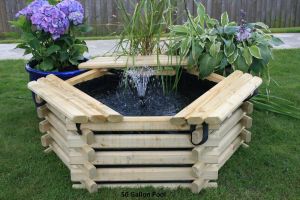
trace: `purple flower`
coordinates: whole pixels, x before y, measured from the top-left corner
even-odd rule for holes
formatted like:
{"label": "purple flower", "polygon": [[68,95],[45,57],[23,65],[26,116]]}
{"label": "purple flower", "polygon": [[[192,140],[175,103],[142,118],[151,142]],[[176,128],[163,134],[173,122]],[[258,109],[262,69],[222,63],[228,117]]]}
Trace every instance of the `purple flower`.
{"label": "purple flower", "polygon": [[51,34],[53,39],[55,40],[65,33],[69,26],[69,22],[65,14],[59,9],[55,6],[49,5],[44,5],[44,6],[40,8],[37,12],[32,15],[30,19],[31,19],[32,24],[36,26],[38,30],[42,30]]}
{"label": "purple flower", "polygon": [[246,27],[242,25],[242,26],[239,27],[239,30],[236,35],[237,40],[241,42],[246,40],[251,37],[251,30],[250,28],[246,28]]}
{"label": "purple flower", "polygon": [[65,14],[68,18],[74,25],[78,25],[83,23],[84,15],[84,11],[83,7],[80,2],[79,2],[75,0],[64,0],[58,4],[57,5],[57,6],[61,11],[65,13]]}
{"label": "purple flower", "polygon": [[19,17],[21,15],[25,16],[27,19],[31,19],[29,18],[35,13],[44,5],[49,5],[49,4],[47,0],[35,0],[26,7],[20,11],[16,14],[16,17]]}

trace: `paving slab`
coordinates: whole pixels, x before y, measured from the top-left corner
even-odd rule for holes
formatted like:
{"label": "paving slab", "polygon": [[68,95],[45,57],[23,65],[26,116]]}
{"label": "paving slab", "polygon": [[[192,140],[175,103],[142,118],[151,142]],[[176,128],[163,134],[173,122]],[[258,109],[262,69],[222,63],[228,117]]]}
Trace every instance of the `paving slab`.
{"label": "paving slab", "polygon": [[[118,41],[119,40],[88,40],[87,42],[86,40],[89,49],[89,53],[85,56],[90,57],[100,56],[104,55],[113,49],[116,45]],[[9,59],[30,59],[31,55],[29,55],[23,56],[24,51],[21,49],[15,49],[16,45],[17,44],[0,44],[0,60]],[[281,34],[273,34],[283,40],[285,44],[282,45],[274,48],[278,49],[285,49],[300,48],[300,33],[285,33]]]}

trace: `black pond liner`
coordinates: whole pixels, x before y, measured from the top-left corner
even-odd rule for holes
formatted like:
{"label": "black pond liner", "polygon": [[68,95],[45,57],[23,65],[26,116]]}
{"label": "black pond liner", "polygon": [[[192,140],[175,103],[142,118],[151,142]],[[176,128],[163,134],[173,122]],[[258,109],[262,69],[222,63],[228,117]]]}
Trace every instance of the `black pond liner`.
{"label": "black pond liner", "polygon": [[172,90],[165,92],[163,90],[161,79],[154,77],[151,78],[146,91],[145,100],[145,105],[141,106],[141,101],[137,94],[135,88],[128,85],[120,84],[123,78],[122,73],[118,71],[112,75],[108,75],[79,84],[74,87],[76,87],[99,101],[125,116],[171,116],[177,113],[214,86],[216,83],[206,80],[201,80],[194,76],[184,72],[182,73],[181,78],[176,91]]}

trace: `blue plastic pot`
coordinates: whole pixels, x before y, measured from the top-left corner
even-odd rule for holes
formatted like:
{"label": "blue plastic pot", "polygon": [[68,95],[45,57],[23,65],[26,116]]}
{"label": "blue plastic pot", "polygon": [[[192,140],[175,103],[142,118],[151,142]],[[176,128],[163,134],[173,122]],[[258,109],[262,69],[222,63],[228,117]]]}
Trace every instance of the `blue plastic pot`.
{"label": "blue plastic pot", "polygon": [[[74,77],[83,73],[87,71],[85,70],[78,70],[62,72],[52,71],[54,72],[47,72],[38,70],[31,67],[30,68],[30,64],[26,64],[25,68],[26,70],[29,74],[29,81],[34,81],[42,77],[46,77],[48,75],[53,74],[58,77],[64,80],[66,80],[70,78]],[[35,95],[36,94],[32,93],[33,100],[37,108],[38,107],[44,104],[36,102]]]}
{"label": "blue plastic pot", "polygon": [[28,73],[29,73],[29,79],[30,81],[34,81],[42,77],[45,77],[50,74],[53,74],[58,77],[64,80],[66,80],[73,77],[81,74],[87,71],[85,70],[78,70],[62,72],[52,71],[54,72],[48,72],[37,70],[33,68],[30,67],[29,64],[26,64],[25,68]]}

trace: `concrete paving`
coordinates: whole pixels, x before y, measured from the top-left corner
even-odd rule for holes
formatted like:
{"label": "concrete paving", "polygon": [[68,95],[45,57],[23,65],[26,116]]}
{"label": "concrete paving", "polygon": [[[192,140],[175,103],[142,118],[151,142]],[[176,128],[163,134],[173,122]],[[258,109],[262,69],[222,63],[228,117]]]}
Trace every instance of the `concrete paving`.
{"label": "concrete paving", "polygon": [[[90,57],[101,56],[112,50],[114,48],[118,41],[116,40],[88,40],[87,43],[89,49],[89,53],[85,56]],[[9,59],[28,59],[32,56],[28,55],[23,57],[23,52],[25,52],[21,49],[15,49],[16,45],[17,44],[0,44],[0,60]],[[278,47],[274,47],[277,49],[285,49],[300,48],[300,33],[285,33],[281,34],[273,34],[276,36],[280,38],[286,43]]]}

